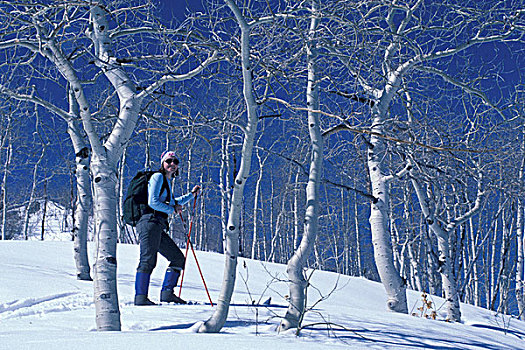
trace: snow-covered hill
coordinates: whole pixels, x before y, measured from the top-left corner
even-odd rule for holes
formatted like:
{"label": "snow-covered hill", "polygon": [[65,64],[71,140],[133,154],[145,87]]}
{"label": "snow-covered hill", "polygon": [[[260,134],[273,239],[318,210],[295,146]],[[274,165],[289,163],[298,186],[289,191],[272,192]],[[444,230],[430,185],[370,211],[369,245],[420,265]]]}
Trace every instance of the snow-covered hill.
{"label": "snow-covered hill", "polygon": [[[41,240],[42,236],[42,228],[44,228],[44,240],[48,241],[55,240],[63,241],[72,239],[72,228],[73,220],[71,210],[67,210],[64,206],[54,201],[49,201],[37,200],[32,206],[28,220],[28,226],[27,231],[29,240]],[[10,231],[16,232],[15,239],[23,239],[25,214],[27,209],[24,205],[11,211]],[[44,212],[44,204],[46,209]]]}
{"label": "snow-covered hill", "polygon": [[[118,284],[123,332],[95,332],[95,314],[92,296],[92,282],[76,281],[72,242],[46,241],[0,241],[0,349],[127,349],[236,349],[285,349],[289,350],[326,349],[525,349],[525,323],[467,305],[462,306],[464,324],[452,324],[442,321],[442,299],[432,297],[439,320],[390,313],[385,310],[386,295],[381,285],[367,280],[318,271],[314,272],[308,298],[309,305],[321,300],[306,316],[304,324],[311,324],[297,337],[292,331],[276,334],[280,316],[284,316],[287,292],[285,266],[242,259],[239,264],[236,289],[233,302],[239,306],[231,306],[227,323],[220,334],[195,334],[196,325],[210,317],[213,311],[211,305],[165,305],[149,307],[132,306],[135,268],[138,261],[138,246],[118,245]],[[223,258],[220,254],[197,252],[213,301],[218,297],[223,271]],[[182,298],[205,302],[207,298],[194,261],[190,257],[182,294]],[[157,301],[166,261],[161,258],[153,275],[150,296]],[[409,292],[409,306],[418,315],[422,300],[420,293]],[[274,306],[257,308],[249,305],[253,301],[263,301],[270,297]]]}

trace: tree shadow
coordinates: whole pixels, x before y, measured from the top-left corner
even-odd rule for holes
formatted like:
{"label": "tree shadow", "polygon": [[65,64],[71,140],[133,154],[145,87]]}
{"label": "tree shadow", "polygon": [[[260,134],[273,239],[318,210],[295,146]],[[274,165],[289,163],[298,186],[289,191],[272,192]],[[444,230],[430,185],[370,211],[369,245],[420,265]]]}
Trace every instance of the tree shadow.
{"label": "tree shadow", "polygon": [[489,344],[484,342],[466,339],[445,339],[437,337],[431,337],[427,335],[423,337],[407,335],[406,333],[389,331],[382,331],[362,329],[357,330],[326,328],[317,327],[313,328],[306,328],[311,331],[315,331],[330,332],[329,336],[339,340],[345,343],[355,343],[355,341],[372,344],[390,345],[393,347],[405,346],[410,348],[414,347],[420,349],[434,349],[438,350],[453,349],[476,348],[490,350],[499,350],[503,348],[501,344]]}
{"label": "tree shadow", "polygon": [[[263,322],[247,321],[237,320],[239,321],[228,321],[224,324],[222,333],[228,333],[226,329],[231,328],[246,327],[264,324],[267,324]],[[186,323],[182,324],[169,325],[150,329],[150,331],[154,331],[175,330],[185,330],[189,329],[195,325],[195,323]]]}
{"label": "tree shadow", "polygon": [[507,329],[500,327],[488,325],[480,324],[471,324],[470,326],[478,328],[488,329],[502,332],[506,334],[510,334],[515,336],[520,339],[525,339],[525,333],[514,329]]}

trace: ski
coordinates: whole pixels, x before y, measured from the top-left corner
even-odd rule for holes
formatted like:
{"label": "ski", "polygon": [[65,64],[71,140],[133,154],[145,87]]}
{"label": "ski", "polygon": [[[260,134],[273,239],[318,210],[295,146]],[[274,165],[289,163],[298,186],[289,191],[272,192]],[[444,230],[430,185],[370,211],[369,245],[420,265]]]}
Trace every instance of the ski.
{"label": "ski", "polygon": [[[245,307],[266,308],[285,308],[289,307],[287,305],[273,304],[260,304],[240,303],[230,303],[229,306],[238,307]],[[192,301],[188,301],[188,304],[193,305],[211,305],[209,302]],[[214,304],[213,304],[214,307],[216,305]]]}
{"label": "ski", "polygon": [[[275,304],[271,303],[231,303],[230,306],[235,307],[244,307],[265,308],[288,308],[288,305]],[[197,305],[206,306],[216,306],[215,302],[213,305],[209,302],[200,301],[194,300],[187,300],[185,304],[170,302],[159,302],[151,306],[165,306],[169,305],[174,306],[186,306],[184,305],[193,306],[199,306]],[[131,302],[126,304],[130,306],[136,306]],[[139,306],[142,307],[144,306]]]}

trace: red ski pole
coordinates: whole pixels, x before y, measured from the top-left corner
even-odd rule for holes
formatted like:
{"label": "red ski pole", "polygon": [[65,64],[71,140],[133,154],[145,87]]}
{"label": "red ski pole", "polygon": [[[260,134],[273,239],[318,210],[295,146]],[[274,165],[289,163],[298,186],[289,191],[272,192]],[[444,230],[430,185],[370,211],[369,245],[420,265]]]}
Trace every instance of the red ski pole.
{"label": "red ski pole", "polygon": [[201,270],[200,265],[197,259],[196,254],[194,250],[193,245],[191,241],[189,241],[190,246],[193,253],[194,259],[195,257],[196,264],[198,268],[201,278],[203,282],[204,287],[211,305],[213,307],[214,305],[211,299],[207,286],[205,281]]}
{"label": "red ski pole", "polygon": [[[189,245],[191,232],[192,222],[194,221],[190,221],[190,227],[189,231],[187,235],[187,240],[185,254],[185,263],[187,259]],[[183,281],[184,279],[185,269],[182,270],[180,286],[179,291],[179,298],[180,298],[182,290]],[[179,212],[181,220],[186,228],[186,225],[182,215],[182,212]],[[194,203],[196,201],[196,197],[195,199]]]}
{"label": "red ski pole", "polygon": [[[209,300],[212,307],[214,306],[212,301],[205,281],[195,252],[191,240],[191,235],[193,223],[193,214],[192,216],[187,237],[187,241],[185,255],[185,262],[188,254],[188,248],[191,247],[192,252],[196,262],[198,269],[206,291]],[[185,269],[183,269],[181,276],[181,281],[179,291],[179,298],[181,295],[182,288],[183,282]],[[194,198],[193,208],[193,212],[195,212],[197,194]],[[185,222],[182,215],[182,212],[179,212],[181,220],[186,227]]]}

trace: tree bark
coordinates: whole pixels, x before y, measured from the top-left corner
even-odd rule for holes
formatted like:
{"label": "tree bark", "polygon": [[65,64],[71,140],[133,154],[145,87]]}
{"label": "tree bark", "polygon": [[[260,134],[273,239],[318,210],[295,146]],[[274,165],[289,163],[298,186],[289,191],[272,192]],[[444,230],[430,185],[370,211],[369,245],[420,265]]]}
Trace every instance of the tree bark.
{"label": "tree bark", "polygon": [[234,184],[225,236],[224,248],[225,264],[223,281],[215,312],[200,328],[198,332],[219,332],[225,324],[227,318],[236,278],[237,259],[239,250],[239,239],[240,225],[244,188],[247,179],[250,174],[250,169],[254,140],[257,129],[257,104],[255,100],[253,89],[253,78],[251,73],[250,44],[250,26],[233,0],[224,0],[233,13],[241,29],[240,43],[241,47],[241,60],[243,80],[243,91],[247,112],[247,123],[244,129],[244,138],[241,153],[241,163]]}
{"label": "tree bark", "polygon": [[219,252],[222,247],[222,252],[225,252],[225,245],[224,241],[227,234],[227,226],[228,208],[231,202],[230,189],[230,168],[229,164],[230,160],[229,155],[230,149],[229,145],[231,132],[230,127],[225,125],[223,129],[223,132],[221,140],[221,160],[219,172],[219,176],[221,195],[221,235],[217,235],[222,240],[217,245],[217,249]]}
{"label": "tree bark", "polygon": [[42,218],[41,223],[41,240],[44,241],[45,233],[45,223],[47,210],[48,202],[47,186],[48,184],[47,179],[46,179],[43,186],[44,195],[43,202]]}
{"label": "tree bark", "polygon": [[475,203],[468,211],[460,217],[451,217],[446,225],[446,228],[442,228],[430,210],[428,204],[429,200],[414,176],[412,174],[411,180],[425,218],[431,230],[436,236],[438,244],[438,260],[439,266],[438,270],[442,278],[442,286],[446,301],[447,316],[447,320],[454,322],[461,322],[461,316],[459,294],[457,287],[457,280],[454,273],[450,251],[450,246],[449,242],[450,234],[460,224],[471,218],[480,208],[480,203],[483,193],[481,189],[481,174],[478,184],[478,191]]}
{"label": "tree bark", "polygon": [[4,163],[3,169],[2,186],[2,222],[1,224],[2,240],[6,240],[7,220],[8,209],[7,196],[7,187],[6,185],[10,166],[12,157],[13,149],[11,137],[9,127],[11,123],[11,118],[12,117],[8,116],[9,119],[8,123],[8,127],[6,139],[7,144],[6,157]]}
{"label": "tree bark", "polygon": [[94,154],[91,163],[95,203],[94,208],[95,218],[96,244],[97,248],[93,266],[94,276],[94,294],[97,330],[102,331],[119,331],[121,327],[120,322],[120,314],[117,290],[117,260],[116,256],[117,246],[116,199],[116,186],[117,182],[116,171],[116,162]]}
{"label": "tree bark", "polygon": [[90,177],[89,173],[90,161],[89,156],[90,152],[85,139],[81,133],[81,128],[78,123],[78,119],[80,115],[78,104],[73,93],[70,88],[69,93],[69,110],[72,117],[67,120],[68,126],[67,131],[71,140],[75,154],[75,169],[76,189],[77,193],[74,213],[75,213],[74,227],[72,229],[74,244],[74,257],[77,273],[77,279],[82,280],[92,280],[90,273],[90,269],[87,246],[88,226],[89,218],[92,207],[92,197]]}
{"label": "tree bark", "polygon": [[525,233],[524,229],[525,227],[524,220],[525,208],[524,201],[522,198],[524,189],[525,173],[525,140],[523,140],[521,145],[522,161],[519,172],[519,189],[517,203],[517,213],[516,236],[516,251],[517,257],[515,273],[516,284],[515,285],[515,293],[518,309],[518,315],[521,320],[525,320]]}
{"label": "tree bark", "polygon": [[[29,23],[35,30],[30,30],[27,38],[11,40],[2,43],[1,48],[20,46],[43,56],[53,63],[70,86],[78,103],[80,119],[93,153],[91,167],[93,178],[93,191],[95,198],[95,230],[97,241],[96,260],[94,264],[94,293],[97,329],[103,331],[121,330],[120,315],[116,285],[116,250],[117,236],[116,203],[117,165],[121,155],[132,134],[138,119],[142,101],[166,83],[185,80],[195,77],[210,63],[215,60],[217,52],[213,52],[207,59],[194,69],[186,73],[178,75],[168,72],[161,76],[148,86],[137,92],[134,84],[113,52],[108,20],[106,16],[108,12],[102,5],[83,3],[71,5],[89,6],[89,20],[85,33],[92,42],[94,53],[93,63],[103,73],[115,90],[120,103],[116,120],[110,133],[103,138],[98,134],[90,110],[90,106],[77,73],[70,56],[64,52],[57,32],[48,33],[42,22],[47,25],[48,17],[44,21],[34,20],[23,24],[24,28]],[[48,106],[66,121],[71,116],[51,103],[29,96],[14,96]],[[134,34],[130,31],[117,31],[112,34],[114,38],[121,34]],[[64,23],[57,23],[54,28],[62,28]],[[1,89],[12,95],[16,94],[7,90],[2,85]],[[140,30],[155,30],[150,28]],[[81,10],[76,12],[85,13]]]}
{"label": "tree bark", "polygon": [[319,199],[319,185],[321,180],[323,165],[323,141],[320,124],[319,114],[313,111],[319,110],[319,93],[316,60],[317,55],[316,40],[316,33],[320,19],[317,14],[317,0],[311,0],[311,15],[307,46],[307,57],[308,77],[306,93],[307,105],[309,109],[308,114],[308,124],[311,146],[311,156],[308,182],[306,188],[306,205],[304,225],[304,233],[298,248],[288,263],[287,268],[289,279],[289,304],[286,314],[279,327],[280,331],[292,328],[299,328],[305,311],[305,295],[307,291],[307,282],[304,276],[304,271],[307,260],[311,253],[318,233]]}
{"label": "tree bark", "polygon": [[263,172],[263,167],[264,163],[261,159],[259,152],[257,152],[257,156],[259,163],[259,168],[257,180],[255,186],[254,202],[253,211],[253,229],[251,249],[251,259],[257,259],[259,256],[259,249],[260,242],[258,242],[258,238],[259,234],[258,231],[259,203],[259,196],[261,189],[261,184]]}
{"label": "tree bark", "polygon": [[[369,221],[371,229],[375,260],[378,272],[382,283],[388,296],[387,304],[387,308],[391,311],[402,313],[408,313],[408,308],[406,296],[406,287],[394,265],[390,233],[388,228],[389,216],[389,188],[388,184],[391,178],[384,175],[381,170],[382,166],[382,160],[384,156],[384,140],[374,135],[371,136],[367,155],[368,159],[368,166],[372,188],[372,192],[374,199],[371,204],[371,209]],[[385,110],[375,107],[374,117],[371,129],[375,134],[383,134],[383,129],[384,119],[382,116],[386,113],[386,105],[380,102],[379,105]]]}
{"label": "tree bark", "polygon": [[38,181],[37,178],[39,166],[43,159],[45,154],[45,146],[44,146],[40,155],[38,159],[35,163],[33,167],[33,181],[29,197],[26,208],[24,217],[23,236],[26,241],[29,237],[29,219],[31,206],[35,203],[35,193]]}
{"label": "tree bark", "polygon": [[96,202],[95,211],[97,242],[97,252],[94,266],[95,278],[95,300],[97,315],[97,330],[120,330],[120,315],[116,285],[116,250],[117,238],[116,201],[117,167],[118,161],[136,125],[139,115],[141,105],[144,98],[167,82],[186,80],[195,76],[216,58],[216,51],[205,61],[193,70],[181,75],[166,74],[138,93],[132,80],[117,62],[112,50],[112,41],[109,35],[109,26],[104,9],[95,5],[90,8],[90,25],[86,33],[93,43],[96,59],[95,63],[103,72],[117,93],[120,103],[118,119],[104,144],[102,144],[91,122],[89,115],[89,107],[80,87],[79,92],[74,88],[80,84],[72,84],[80,107],[82,121],[93,151],[92,163],[92,170]]}

